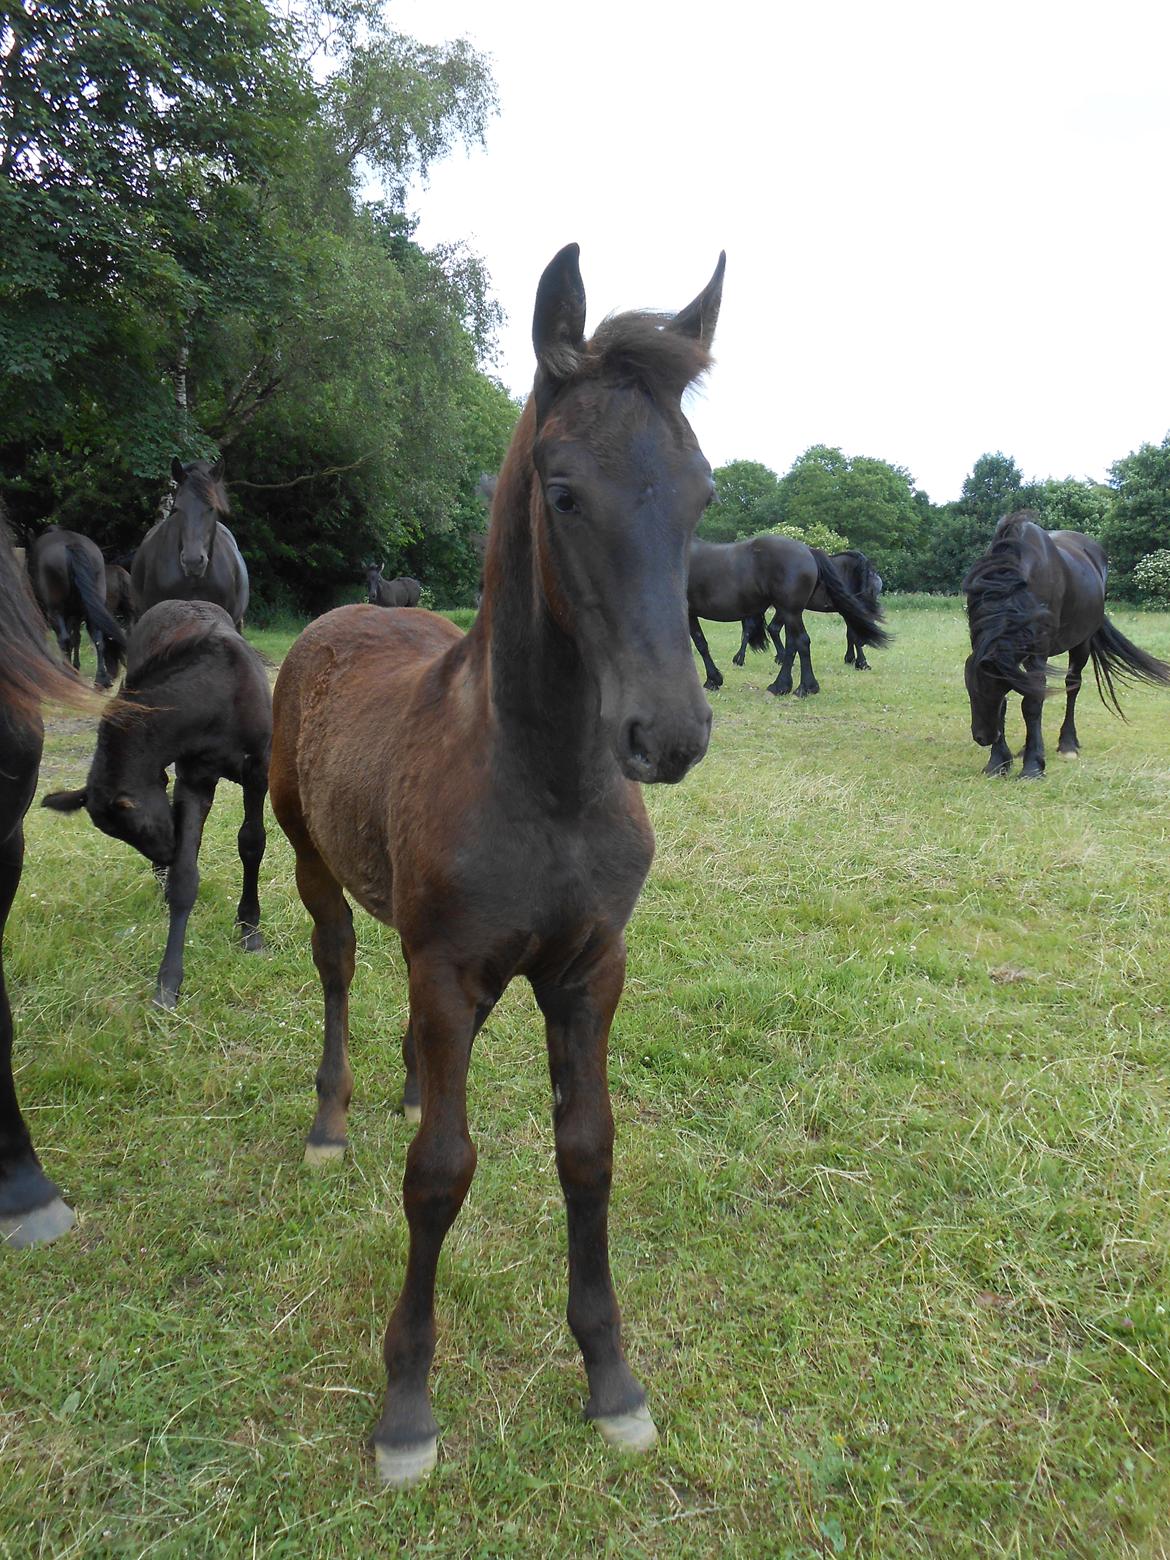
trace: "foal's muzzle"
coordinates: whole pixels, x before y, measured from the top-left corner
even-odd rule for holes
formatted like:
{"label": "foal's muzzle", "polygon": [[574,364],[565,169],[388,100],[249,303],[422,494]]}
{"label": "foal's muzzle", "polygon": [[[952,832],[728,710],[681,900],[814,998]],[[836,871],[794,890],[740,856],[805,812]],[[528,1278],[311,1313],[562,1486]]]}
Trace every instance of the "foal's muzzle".
{"label": "foal's muzzle", "polygon": [[709,741],[712,717],[710,707],[703,701],[702,710],[686,720],[663,721],[652,718],[630,720],[623,729],[617,754],[619,765],[627,778],[643,783],[677,783],[705,755]]}

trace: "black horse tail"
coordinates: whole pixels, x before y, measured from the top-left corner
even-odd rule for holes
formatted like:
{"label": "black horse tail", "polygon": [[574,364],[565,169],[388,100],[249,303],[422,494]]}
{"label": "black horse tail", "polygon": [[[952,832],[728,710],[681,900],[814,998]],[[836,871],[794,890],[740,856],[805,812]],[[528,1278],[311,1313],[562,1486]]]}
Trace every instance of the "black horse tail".
{"label": "black horse tail", "polygon": [[67,550],[71,580],[82,602],[83,615],[91,637],[97,629],[120,651],[126,648],[126,636],[121,626],[108,610],[98,590],[96,576],[91,563],[81,548],[75,545],[68,545]]}
{"label": "black horse tail", "polygon": [[755,652],[760,652],[768,649],[768,641],[765,625],[766,613],[758,613],[743,619],[742,624],[743,632],[749,647]]}
{"label": "black horse tail", "polygon": [[875,600],[871,606],[859,595],[849,589],[828,556],[821,549],[811,548],[818,572],[818,582],[828,599],[833,610],[841,615],[850,631],[859,643],[866,646],[883,647],[889,643],[889,634],[881,627],[882,609]]}
{"label": "black horse tail", "polygon": [[1150,655],[1131,643],[1106,616],[1101,626],[1090,639],[1089,647],[1099,693],[1103,703],[1124,719],[1113,680],[1124,682],[1140,682],[1163,686],[1170,685],[1170,665]]}

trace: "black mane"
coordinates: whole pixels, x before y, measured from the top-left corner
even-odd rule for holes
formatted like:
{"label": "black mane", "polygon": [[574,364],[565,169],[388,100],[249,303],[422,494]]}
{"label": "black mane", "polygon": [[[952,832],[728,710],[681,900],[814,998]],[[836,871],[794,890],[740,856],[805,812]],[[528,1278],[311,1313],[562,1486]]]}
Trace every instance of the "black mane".
{"label": "black mane", "polygon": [[1036,673],[1025,670],[1027,662],[1046,659],[1046,637],[1051,626],[1051,612],[1033,596],[1021,571],[1021,524],[1036,522],[1032,511],[1020,511],[1001,520],[987,552],[971,566],[960,587],[967,595],[967,611],[974,663],[983,674],[995,677],[1022,694],[1038,691]]}

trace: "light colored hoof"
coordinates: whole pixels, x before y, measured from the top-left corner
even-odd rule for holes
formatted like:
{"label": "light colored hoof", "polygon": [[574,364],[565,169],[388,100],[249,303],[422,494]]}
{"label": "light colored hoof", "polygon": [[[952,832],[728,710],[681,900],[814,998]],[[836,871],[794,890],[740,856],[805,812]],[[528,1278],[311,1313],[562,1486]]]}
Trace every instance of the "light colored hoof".
{"label": "light colored hoof", "polygon": [[76,1213],[59,1197],[44,1206],[19,1216],[0,1216],[0,1239],[13,1248],[22,1249],[50,1243],[76,1224]]}
{"label": "light colored hoof", "polygon": [[406,1123],[417,1125],[421,1122],[421,1106],[417,1105],[409,1105],[404,1103],[403,1110],[404,1119]]}
{"label": "light colored hoof", "polygon": [[427,1441],[413,1445],[389,1447],[375,1443],[376,1468],[380,1482],[386,1486],[396,1488],[407,1488],[420,1482],[435,1468],[437,1461],[437,1436]]}
{"label": "light colored hoof", "polygon": [[1070,751],[1058,750],[1058,757],[1065,760],[1078,760],[1080,755],[1078,751]]}
{"label": "light colored hoof", "polygon": [[595,1418],[593,1423],[607,1444],[624,1451],[639,1453],[647,1451],[655,1445],[658,1439],[658,1434],[647,1406],[643,1404],[630,1413]]}
{"label": "light colored hoof", "polygon": [[331,1143],[315,1144],[310,1142],[306,1144],[304,1155],[304,1163],[309,1166],[318,1166],[328,1163],[334,1163],[340,1161],[344,1158],[348,1145],[344,1143]]}

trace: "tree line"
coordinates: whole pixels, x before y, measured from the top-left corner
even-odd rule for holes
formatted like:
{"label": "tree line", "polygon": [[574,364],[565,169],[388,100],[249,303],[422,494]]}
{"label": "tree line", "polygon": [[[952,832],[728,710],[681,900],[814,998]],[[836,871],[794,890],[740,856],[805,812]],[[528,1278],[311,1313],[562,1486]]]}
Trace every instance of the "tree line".
{"label": "tree line", "polygon": [[736,460],[714,471],[717,495],[699,528],[708,540],[731,541],[766,532],[788,534],[830,551],[856,546],[873,558],[889,590],[955,593],[969,565],[986,549],[1000,516],[1025,507],[1036,510],[1046,528],[1076,530],[1099,537],[1109,551],[1113,594],[1170,603],[1170,437],[1158,445],[1147,444],[1113,464],[1105,485],[1071,478],[1027,482],[1014,459],[1000,452],[986,453],[976,460],[957,501],[935,506],[904,468],[870,457],[846,457],[840,449],[819,445],[806,451],[783,477],[754,460]]}

